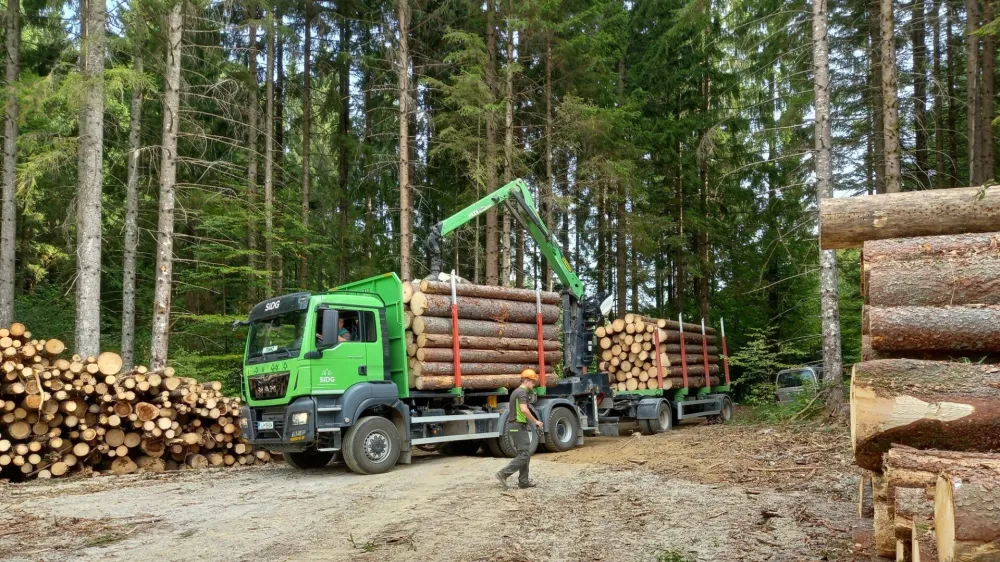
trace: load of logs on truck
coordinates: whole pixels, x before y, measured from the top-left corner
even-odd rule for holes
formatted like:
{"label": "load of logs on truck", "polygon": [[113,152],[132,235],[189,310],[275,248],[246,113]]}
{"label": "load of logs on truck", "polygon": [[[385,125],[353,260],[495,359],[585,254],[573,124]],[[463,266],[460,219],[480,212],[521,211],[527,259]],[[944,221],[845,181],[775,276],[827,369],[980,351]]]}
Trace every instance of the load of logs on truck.
{"label": "load of logs on truck", "polygon": [[114,352],[104,352],[95,357],[68,356],[62,340],[38,338],[20,322],[0,329],[0,365],[3,379],[0,394],[0,476],[11,480],[40,479],[92,473],[128,474],[139,471],[152,472],[181,469],[253,465],[271,460],[270,452],[252,447],[239,433],[240,398],[222,396],[220,381],[202,382],[175,375],[172,367],[154,372],[141,365],[124,370],[122,358]]}
{"label": "load of logs on truck", "polygon": [[851,384],[851,436],[857,465],[863,469],[858,517],[866,516],[865,483],[871,482],[874,510],[871,514],[877,554],[900,561],[1000,561],[1000,453],[1000,392],[1000,270],[1000,187],[951,189],[823,200],[820,207],[821,246],[826,249],[862,247],[862,291],[864,295],[862,361],[854,366]]}

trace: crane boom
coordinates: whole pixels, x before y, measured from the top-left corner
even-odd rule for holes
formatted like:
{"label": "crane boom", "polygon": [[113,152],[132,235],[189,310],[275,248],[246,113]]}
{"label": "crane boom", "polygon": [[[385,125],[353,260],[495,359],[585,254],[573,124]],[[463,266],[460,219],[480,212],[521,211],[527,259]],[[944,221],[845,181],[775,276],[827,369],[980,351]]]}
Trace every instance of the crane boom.
{"label": "crane boom", "polygon": [[431,259],[431,275],[435,276],[440,273],[439,244],[440,238],[449,234],[489,210],[505,204],[524,229],[529,232],[564,287],[575,295],[577,299],[583,299],[585,292],[582,282],[572,269],[557,242],[538,213],[528,185],[521,179],[516,179],[438,223],[432,230],[427,242]]}

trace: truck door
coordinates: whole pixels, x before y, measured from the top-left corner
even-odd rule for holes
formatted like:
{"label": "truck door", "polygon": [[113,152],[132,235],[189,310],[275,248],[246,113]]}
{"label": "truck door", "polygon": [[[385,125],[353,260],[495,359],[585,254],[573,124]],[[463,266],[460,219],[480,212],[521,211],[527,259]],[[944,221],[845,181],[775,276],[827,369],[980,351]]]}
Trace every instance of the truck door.
{"label": "truck door", "polygon": [[385,314],[370,310],[360,312],[360,328],[359,341],[364,342],[367,361],[367,372],[368,380],[379,381],[389,379],[385,368],[389,360],[387,342],[383,337],[382,324]]}
{"label": "truck door", "polygon": [[[367,345],[363,337],[363,319],[365,311],[347,308],[325,309],[324,314],[337,314],[337,337],[335,343],[325,346],[318,346],[317,350],[322,353],[321,365],[316,367],[313,374],[316,384],[313,390],[324,391],[343,391],[354,384],[368,380],[368,371]],[[322,318],[317,319],[317,330],[322,326]],[[318,341],[322,337],[317,335]]]}

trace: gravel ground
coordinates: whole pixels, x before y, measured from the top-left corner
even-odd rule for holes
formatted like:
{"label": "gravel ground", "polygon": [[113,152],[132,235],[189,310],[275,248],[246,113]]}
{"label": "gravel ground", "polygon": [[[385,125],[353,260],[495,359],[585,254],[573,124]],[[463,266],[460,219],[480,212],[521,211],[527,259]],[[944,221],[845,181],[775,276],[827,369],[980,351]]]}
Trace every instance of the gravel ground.
{"label": "gravel ground", "polygon": [[501,489],[492,475],[505,461],[484,457],[422,456],[383,475],[360,477],[337,465],[304,473],[282,465],[42,482],[0,486],[0,560],[223,560],[494,561],[562,560],[695,562],[734,561],[760,562],[850,560],[857,485],[843,431],[799,426],[783,429],[701,425],[650,437],[600,438],[568,453],[536,455],[532,461],[535,490]]}

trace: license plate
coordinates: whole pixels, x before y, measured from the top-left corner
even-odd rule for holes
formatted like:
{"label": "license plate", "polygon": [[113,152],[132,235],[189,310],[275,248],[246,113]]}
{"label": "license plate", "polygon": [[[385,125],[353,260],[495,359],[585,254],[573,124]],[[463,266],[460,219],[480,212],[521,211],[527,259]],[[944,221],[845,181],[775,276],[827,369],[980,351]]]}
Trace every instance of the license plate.
{"label": "license plate", "polygon": [[274,430],[274,421],[260,421],[257,425],[257,430]]}

